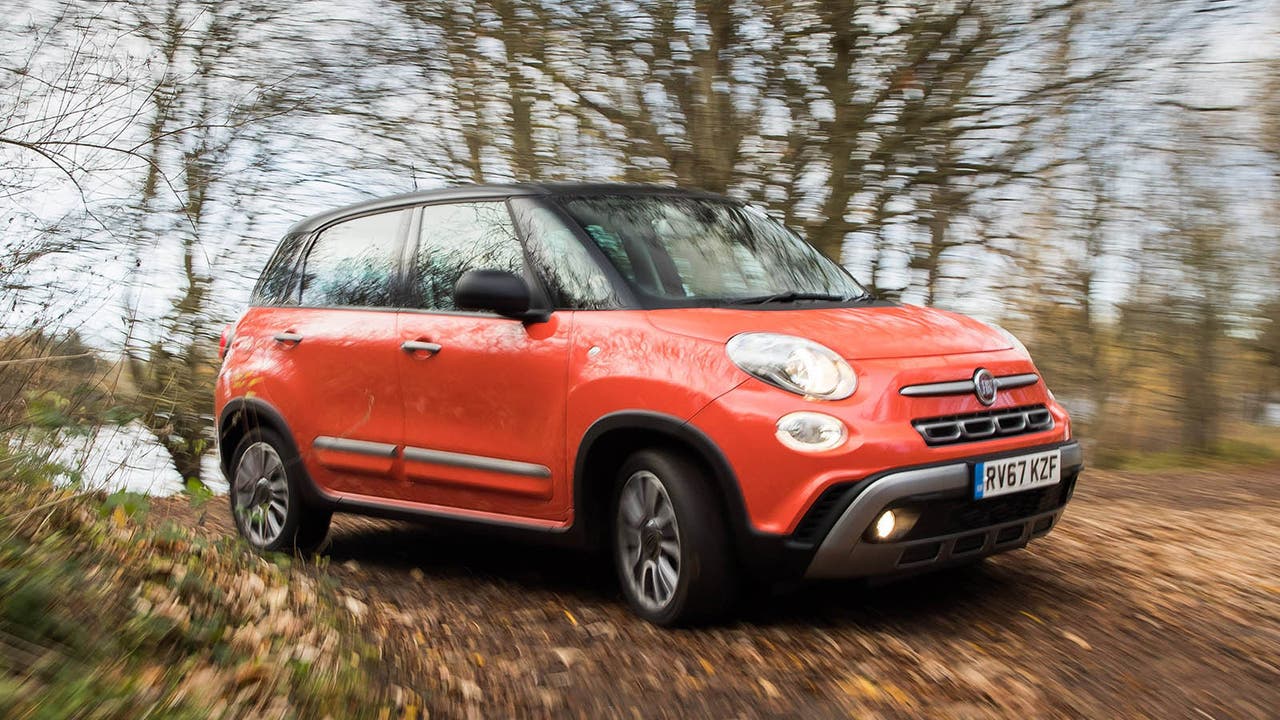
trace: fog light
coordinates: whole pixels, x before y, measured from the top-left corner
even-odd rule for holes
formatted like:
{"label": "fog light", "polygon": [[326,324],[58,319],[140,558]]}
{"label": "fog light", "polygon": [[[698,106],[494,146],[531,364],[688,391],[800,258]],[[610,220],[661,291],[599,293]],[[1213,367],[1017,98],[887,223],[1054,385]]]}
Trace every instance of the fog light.
{"label": "fog light", "polygon": [[782,444],[791,449],[803,452],[819,452],[834,449],[843,444],[847,438],[847,429],[842,421],[829,415],[813,412],[795,412],[784,416],[777,421],[776,437]]}
{"label": "fog light", "polygon": [[887,539],[893,534],[897,524],[897,519],[893,510],[886,510],[876,520],[874,526],[874,532],[876,539],[883,540]]}
{"label": "fog light", "polygon": [[900,506],[895,508],[882,511],[865,531],[864,538],[871,542],[896,542],[908,535],[914,528],[920,516],[920,507]]}

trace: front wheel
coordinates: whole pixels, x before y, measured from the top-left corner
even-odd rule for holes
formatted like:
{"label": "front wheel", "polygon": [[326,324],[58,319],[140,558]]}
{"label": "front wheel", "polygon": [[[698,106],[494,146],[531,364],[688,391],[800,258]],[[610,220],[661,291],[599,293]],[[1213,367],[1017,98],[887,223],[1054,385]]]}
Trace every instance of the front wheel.
{"label": "front wheel", "polygon": [[715,619],[729,608],[737,587],[723,518],[701,467],[678,454],[647,449],[632,455],[620,470],[615,498],[614,537],[615,562],[624,595],[635,613],[656,624],[668,626]]}
{"label": "front wheel", "polygon": [[297,460],[289,448],[273,430],[262,428],[250,431],[237,447],[233,460],[234,473],[231,479],[230,499],[232,512],[238,530],[248,543],[259,551],[311,553],[320,547],[328,533],[332,512],[306,506],[300,496]]}

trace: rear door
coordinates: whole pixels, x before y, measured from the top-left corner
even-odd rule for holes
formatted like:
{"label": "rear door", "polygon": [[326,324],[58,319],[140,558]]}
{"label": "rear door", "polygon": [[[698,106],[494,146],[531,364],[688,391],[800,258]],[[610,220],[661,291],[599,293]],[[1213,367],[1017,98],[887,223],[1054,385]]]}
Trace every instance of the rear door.
{"label": "rear door", "polygon": [[397,370],[396,313],[404,237],[413,211],[399,210],[361,216],[328,226],[312,237],[299,267],[296,306],[275,307],[260,325],[271,352],[277,386],[271,399],[287,418],[312,478],[325,490],[371,496],[387,496],[403,427]]}
{"label": "rear door", "polygon": [[406,296],[412,305],[399,315],[398,337],[402,348],[398,355],[405,421],[405,500],[461,510],[549,524],[562,523],[568,512],[568,478],[564,438],[568,351],[573,312],[554,312],[547,322],[528,324],[491,313],[462,311],[453,302],[454,285],[463,273],[472,269],[500,269],[524,274],[537,286],[505,202],[498,200],[425,205],[412,233],[418,244],[410,253]]}

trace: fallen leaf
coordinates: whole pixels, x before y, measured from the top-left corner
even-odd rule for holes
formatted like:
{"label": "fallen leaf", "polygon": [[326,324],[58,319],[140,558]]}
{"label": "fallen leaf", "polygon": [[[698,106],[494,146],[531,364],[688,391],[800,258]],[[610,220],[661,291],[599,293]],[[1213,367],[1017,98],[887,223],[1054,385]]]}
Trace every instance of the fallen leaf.
{"label": "fallen leaf", "polygon": [[346,608],[358,619],[362,619],[368,607],[362,602],[349,595],[343,595],[343,602]]}
{"label": "fallen leaf", "polygon": [[268,674],[267,669],[263,664],[254,663],[239,667],[235,674],[235,681],[238,687],[259,682],[266,678]]}
{"label": "fallen leaf", "polygon": [[764,691],[766,696],[775,699],[780,699],[782,695],[774,684],[765,678],[757,678],[758,683]]}
{"label": "fallen leaf", "polygon": [[1091,646],[1088,642],[1078,635],[1069,631],[1060,631],[1063,637],[1071,641],[1086,651],[1092,650]]}
{"label": "fallen leaf", "polygon": [[585,659],[585,654],[580,650],[576,648],[566,647],[557,647],[552,649],[552,651],[566,668],[569,668]]}
{"label": "fallen leaf", "polygon": [[860,676],[855,676],[846,678],[838,683],[841,690],[851,697],[872,700],[879,698],[882,693],[880,689],[866,677]]}
{"label": "fallen leaf", "polygon": [[483,694],[479,686],[475,682],[468,680],[462,680],[459,684],[459,689],[465,701],[472,703],[477,703],[482,700]]}

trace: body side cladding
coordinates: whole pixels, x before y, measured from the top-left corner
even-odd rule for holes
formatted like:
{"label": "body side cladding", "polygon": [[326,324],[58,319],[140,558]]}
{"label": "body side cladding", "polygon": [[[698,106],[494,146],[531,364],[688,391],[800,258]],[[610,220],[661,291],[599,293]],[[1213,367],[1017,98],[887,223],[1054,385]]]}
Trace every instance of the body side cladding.
{"label": "body side cladding", "polygon": [[251,418],[259,425],[272,428],[289,444],[293,459],[288,469],[300,478],[305,501],[312,506],[338,512],[350,513],[373,517],[422,523],[428,522],[435,527],[466,531],[482,529],[488,534],[538,540],[542,542],[563,545],[572,544],[570,528],[545,527],[481,517],[471,517],[436,511],[383,503],[365,499],[337,497],[323,490],[314,483],[303,462],[294,435],[280,413],[265,401],[249,398],[235,398],[227,402],[219,417],[218,430],[220,463],[226,476],[234,447],[227,447],[223,441],[237,417]]}

